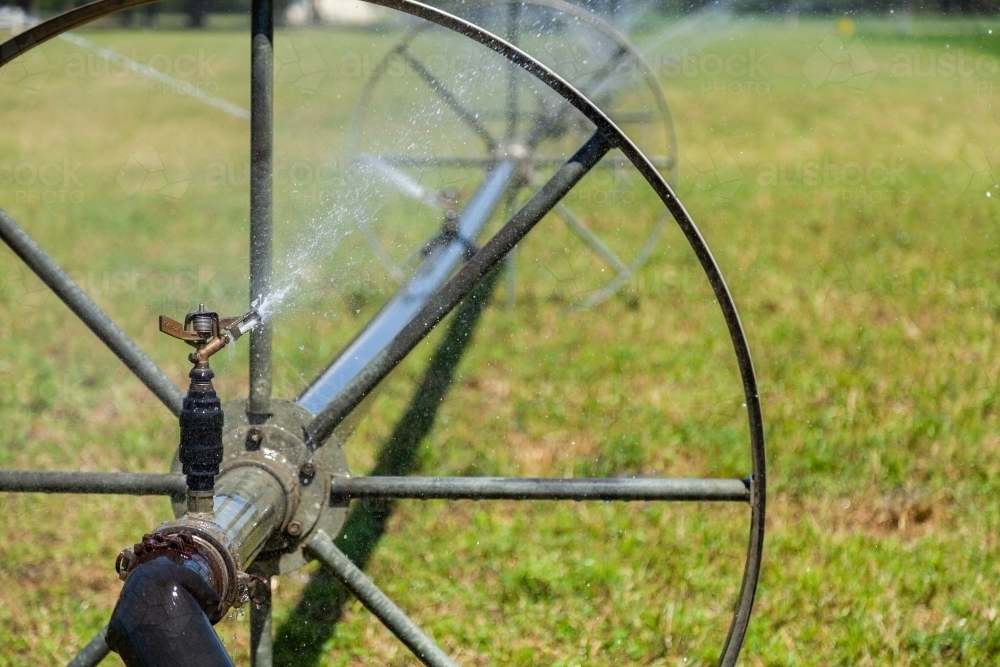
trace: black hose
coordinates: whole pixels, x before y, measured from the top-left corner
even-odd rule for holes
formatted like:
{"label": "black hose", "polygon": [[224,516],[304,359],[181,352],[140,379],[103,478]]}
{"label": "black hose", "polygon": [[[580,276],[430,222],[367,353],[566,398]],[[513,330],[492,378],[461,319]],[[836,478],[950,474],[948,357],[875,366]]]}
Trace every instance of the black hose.
{"label": "black hose", "polygon": [[140,564],[129,575],[120,595],[109,624],[106,639],[108,646],[120,656],[127,667],[234,667],[232,662],[215,632],[207,612],[214,613],[220,608],[220,596],[189,560],[177,554],[164,554]]}

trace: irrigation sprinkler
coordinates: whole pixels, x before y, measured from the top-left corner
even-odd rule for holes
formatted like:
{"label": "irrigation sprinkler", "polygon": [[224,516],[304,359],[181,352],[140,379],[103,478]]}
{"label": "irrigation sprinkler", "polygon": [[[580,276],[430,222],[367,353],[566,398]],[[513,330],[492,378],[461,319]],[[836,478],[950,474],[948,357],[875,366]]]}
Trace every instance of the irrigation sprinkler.
{"label": "irrigation sprinkler", "polygon": [[[510,74],[506,108],[497,116],[506,130],[499,135],[487,121],[491,113],[467,109],[458,95],[421,60],[418,40],[430,27],[413,29],[394,49],[369,81],[351,129],[354,154],[422,200],[441,207],[441,227],[424,239],[413,267],[388,259],[386,267],[402,279],[402,288],[340,354],[293,401],[271,396],[271,321],[261,308],[272,289],[272,150],[273,6],[269,0],[254,0],[252,10],[251,93],[250,311],[236,318],[222,318],[202,306],[179,322],[163,315],[160,330],[191,345],[191,385],[186,396],[8,214],[0,209],[0,237],[180,420],[180,446],[170,475],[0,470],[0,492],[161,494],[172,497],[175,514],[119,554],[116,566],[124,585],[108,625],[70,664],[95,666],[113,648],[130,667],[179,664],[232,665],[212,628],[233,606],[251,602],[251,656],[257,667],[272,665],[269,579],[318,560],[427,666],[454,665],[453,661],[337,547],[333,539],[344,524],[350,502],[360,499],[706,501],[749,505],[749,540],[741,587],[718,664],[734,665],[743,644],[756,591],[762,557],[766,487],[763,422],[750,351],[732,297],[704,239],[665,178],[676,166],[676,148],[661,88],[644,72],[657,114],[620,121],[659,127],[665,152],[648,158],[603,109],[612,107],[614,77],[623,58],[641,59],[625,38],[601,21],[559,0],[478,3],[472,17],[497,11],[505,20],[505,39],[466,19],[411,0],[372,0],[465,38],[501,57]],[[343,427],[378,386],[449,313],[459,309],[458,323],[476,324],[476,295],[493,288],[503,261],[549,212],[560,214],[575,235],[615,270],[614,278],[596,291],[595,303],[617,289],[641,265],[664,225],[657,223],[630,260],[619,259],[562,201],[591,171],[608,167],[633,169],[655,192],[688,241],[716,296],[733,345],[746,401],[751,467],[742,479],[639,479],[352,476],[343,449],[348,433]],[[364,126],[389,62],[402,61],[482,142],[484,153],[452,159],[432,154],[393,155],[364,147]],[[580,89],[531,54],[531,12],[563,11],[604,34],[613,48]],[[34,46],[98,18],[146,4],[150,0],[98,0],[48,20],[0,45],[0,67]],[[243,334],[250,336],[249,396],[222,404],[213,387],[209,357]],[[425,165],[437,169],[459,166],[480,172],[479,184],[469,193],[436,192],[412,185],[412,169]],[[461,356],[469,331],[447,335],[440,349]],[[546,95],[524,95],[518,82],[527,75]],[[487,223],[506,205],[515,209],[495,231]],[[378,255],[390,257],[376,230],[370,234]]]}

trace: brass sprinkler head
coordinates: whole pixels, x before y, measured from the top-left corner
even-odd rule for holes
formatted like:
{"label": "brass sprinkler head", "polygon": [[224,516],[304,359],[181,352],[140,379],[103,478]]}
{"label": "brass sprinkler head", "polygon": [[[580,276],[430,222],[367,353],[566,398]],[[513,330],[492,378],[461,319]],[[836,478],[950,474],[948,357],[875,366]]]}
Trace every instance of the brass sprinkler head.
{"label": "brass sprinkler head", "polygon": [[217,313],[206,311],[204,305],[200,303],[198,311],[191,312],[186,315],[183,324],[165,315],[159,317],[160,331],[173,337],[184,341],[197,349],[189,355],[189,360],[197,367],[207,367],[209,358],[230,343],[250,331],[261,323],[261,317],[254,308],[241,316],[220,319]]}

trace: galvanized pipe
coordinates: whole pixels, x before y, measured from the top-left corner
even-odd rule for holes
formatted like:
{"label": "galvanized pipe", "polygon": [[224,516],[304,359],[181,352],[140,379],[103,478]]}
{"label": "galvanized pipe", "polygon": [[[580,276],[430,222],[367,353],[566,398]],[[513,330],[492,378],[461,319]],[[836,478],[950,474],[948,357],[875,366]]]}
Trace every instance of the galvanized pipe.
{"label": "galvanized pipe", "polygon": [[239,567],[244,570],[254,559],[274,532],[279,529],[287,517],[290,499],[276,477],[262,467],[255,465],[245,465],[224,471],[216,481],[214,508],[214,516],[206,519],[228,536],[239,557]]}
{"label": "galvanized pipe", "polygon": [[310,540],[306,546],[307,552],[322,562],[355,596],[367,608],[428,667],[458,667],[449,657],[345,555],[337,548],[329,536],[320,530]]}
{"label": "galvanized pipe", "polygon": [[136,376],[155,395],[177,416],[180,411],[184,393],[79,286],[4,210],[0,207],[0,237],[11,249]]}
{"label": "galvanized pipe", "polygon": [[[272,234],[273,84],[273,0],[252,0],[251,86],[251,172],[250,195],[250,300],[252,307],[258,307],[270,292],[272,279]],[[270,413],[272,328],[270,320],[266,320],[251,333],[250,346],[250,384],[248,415],[255,421],[261,421]]]}
{"label": "galvanized pipe", "polygon": [[423,307],[389,344],[331,400],[305,429],[308,442],[314,447],[320,446],[347,416],[402,360],[504,257],[613,146],[599,130],[531,198]]}
{"label": "galvanized pipe", "polygon": [[67,493],[93,494],[155,495],[183,498],[186,491],[185,478],[180,475],[151,473],[52,471],[9,470],[0,470],[0,492]]}
{"label": "galvanized pipe", "polygon": [[[369,365],[421,310],[434,295],[462,259],[466,251],[464,244],[456,240],[445,245],[439,246],[426,258],[412,278],[379,312],[345,349],[311,384],[295,401],[314,414],[320,412],[352,381]],[[461,238],[472,240],[477,238],[505,192],[509,192],[511,183],[517,174],[516,164],[511,161],[502,161],[493,168],[458,219],[458,233]]]}
{"label": "galvanized pipe", "polygon": [[468,500],[577,500],[660,501],[728,501],[747,502],[751,499],[750,480],[727,479],[606,478],[600,479],[571,478],[567,479],[537,478],[455,477],[357,477],[353,478],[333,478],[331,488],[331,497],[335,500],[350,498],[388,498]]}
{"label": "galvanized pipe", "polygon": [[572,231],[578,235],[583,242],[620,274],[631,274],[631,270],[587,225],[573,214],[568,207],[560,203],[556,208],[557,213]]}

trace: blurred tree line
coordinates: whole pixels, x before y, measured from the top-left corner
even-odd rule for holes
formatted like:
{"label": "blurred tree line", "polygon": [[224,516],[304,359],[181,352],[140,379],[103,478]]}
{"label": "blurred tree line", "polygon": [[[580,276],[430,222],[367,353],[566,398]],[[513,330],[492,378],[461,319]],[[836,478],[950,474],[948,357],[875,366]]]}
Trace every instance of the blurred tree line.
{"label": "blurred tree line", "polygon": [[1000,13],[1000,0],[732,0],[728,2],[719,2],[719,0],[656,0],[658,6],[671,13],[685,13],[715,4],[725,5],[738,12],[759,13],[797,13],[805,15],[854,14],[882,14],[891,11],[918,14],[931,14],[935,13],[994,14]]}
{"label": "blurred tree line", "polygon": [[[680,15],[715,5],[746,13],[796,13],[804,15],[859,14],[878,14],[893,11],[920,14],[940,13],[953,14],[1000,14],[1000,0],[652,0],[654,6],[665,13]],[[251,0],[165,0],[145,7],[120,14],[122,24],[155,25],[157,13],[186,14],[189,27],[200,28],[204,26],[209,13],[230,13],[249,14]],[[84,3],[91,0],[5,0],[28,11],[48,16]],[[615,14],[633,3],[628,0],[574,0],[580,4],[599,13]],[[284,10],[292,0],[276,0],[276,17],[283,16]],[[432,4],[447,5],[451,0],[438,1],[431,0]]]}
{"label": "blurred tree line", "polygon": [[[164,0],[154,4],[119,14],[122,23],[127,25],[138,24],[149,26],[155,25],[157,13],[186,14],[188,26],[195,28],[204,27],[209,13],[230,13],[249,14],[251,0]],[[0,0],[0,5],[9,3],[22,8],[26,11],[44,16],[56,14],[91,1],[92,0]],[[282,15],[290,0],[275,0],[276,16]]]}

